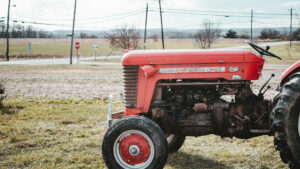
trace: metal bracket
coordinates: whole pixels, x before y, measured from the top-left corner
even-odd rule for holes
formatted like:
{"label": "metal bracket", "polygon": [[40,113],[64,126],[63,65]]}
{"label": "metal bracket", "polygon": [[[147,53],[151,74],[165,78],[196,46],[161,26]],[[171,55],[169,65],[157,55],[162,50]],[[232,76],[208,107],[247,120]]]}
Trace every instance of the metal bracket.
{"label": "metal bracket", "polygon": [[[107,116],[109,127],[113,125],[118,119],[114,119],[112,118],[112,114],[116,112],[113,112],[113,105],[118,103],[122,103],[123,105],[123,110],[125,109],[124,100],[123,93],[112,93],[114,94],[110,94],[109,99],[108,111],[107,114],[109,116]],[[115,101],[114,103],[114,97],[119,95],[120,99],[119,97],[119,101]]]}

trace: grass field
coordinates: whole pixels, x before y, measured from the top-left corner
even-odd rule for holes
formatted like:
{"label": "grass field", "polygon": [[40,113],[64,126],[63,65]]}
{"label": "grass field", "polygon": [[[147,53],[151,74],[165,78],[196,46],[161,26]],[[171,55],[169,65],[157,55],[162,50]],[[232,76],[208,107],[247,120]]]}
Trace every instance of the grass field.
{"label": "grass field", "polygon": [[[0,108],[0,168],[101,168],[106,168],[102,158],[101,149],[101,142],[107,128],[106,119],[106,113],[107,103],[104,101],[92,101],[65,99],[64,100],[54,99],[26,99],[14,98],[5,100],[5,108]],[[179,169],[188,168],[192,169],[205,168],[221,169],[242,168],[253,168],[257,169],[276,168],[287,168],[279,158],[279,154],[275,151],[273,146],[272,137],[264,136],[247,140],[222,138],[212,135],[195,138],[191,137],[188,138],[181,150],[177,153],[169,155],[168,161],[165,169]]]}
{"label": "grass field", "polygon": [[278,56],[282,57],[282,60],[279,60],[275,58],[268,57],[268,56],[266,57],[267,63],[278,64],[292,64],[299,60],[300,60],[300,43],[296,43],[298,44],[293,44],[291,48],[290,47],[289,45],[285,45],[275,46],[271,47],[270,51]]}
{"label": "grass field", "polygon": [[[10,49],[10,53],[12,57],[18,57],[27,58],[28,54],[28,42],[32,42],[32,46],[31,57],[63,57],[68,56],[70,52],[70,48],[69,39],[62,39],[58,40],[52,39],[26,39],[22,41],[22,39],[11,39]],[[98,44],[98,48],[97,55],[105,56],[110,55],[123,55],[123,49],[117,49],[113,51],[112,50],[107,40],[99,39],[77,39],[74,41],[78,41],[81,43],[80,50],[80,56],[93,56],[94,54],[93,44],[96,43]],[[193,49],[197,48],[193,43],[192,39],[165,39],[165,49]],[[212,48],[218,48],[245,45],[244,40],[238,40],[219,39],[214,43],[212,44]],[[161,42],[154,42],[150,38],[147,43],[147,49],[161,49],[162,47]],[[0,39],[0,54],[3,58],[3,55],[6,50],[6,45],[5,41]],[[139,45],[138,49],[143,49],[143,45]],[[75,48],[73,51],[74,56],[76,51]]]}
{"label": "grass field", "polygon": [[[33,56],[35,55],[39,55],[51,57],[62,57],[70,55],[70,45],[64,44],[35,44],[37,45],[32,45],[32,51],[31,55]],[[26,56],[27,58],[28,53],[28,49],[27,44],[13,44],[15,45],[11,45],[10,51],[12,56]],[[92,44],[82,44],[80,48],[80,55],[87,56],[93,56],[94,54],[94,50]],[[98,54],[102,55],[106,55],[110,53],[111,49],[110,50],[109,44],[104,44],[100,46],[99,45]],[[1,44],[3,45],[0,45],[0,49],[4,49],[6,45]],[[73,52],[75,56],[76,54],[76,50],[74,48]]]}
{"label": "grass field", "polygon": [[[27,39],[22,41],[22,39],[12,39],[10,47],[10,51],[12,58],[28,58],[28,47],[26,42],[32,41],[32,54],[31,58],[41,58],[45,57],[56,58],[65,57],[69,56],[70,50],[69,39]],[[76,39],[75,41],[81,42],[80,53],[81,56],[93,56],[94,54],[93,44],[96,43],[98,44],[97,56],[118,55],[122,55],[123,51],[119,49],[112,51],[108,41],[104,39]],[[291,51],[289,45],[274,46],[269,50],[282,57],[283,59],[282,61],[272,58],[266,56],[267,63],[272,64],[291,64],[300,59],[300,44],[298,43],[292,46]],[[196,49],[198,48],[192,44],[192,39],[165,39],[165,49]],[[246,45],[245,40],[241,39],[218,39],[213,43],[211,48],[221,48],[239,46]],[[162,47],[161,42],[154,42],[150,38],[147,43],[147,49],[161,49]],[[3,39],[0,42],[0,57],[5,52],[6,46]],[[117,62],[122,61],[119,59],[114,59],[110,60],[106,60],[103,62]],[[76,50],[73,50],[73,54],[76,55]],[[138,49],[142,49],[142,45],[140,45]],[[97,60],[98,63],[104,60]]]}

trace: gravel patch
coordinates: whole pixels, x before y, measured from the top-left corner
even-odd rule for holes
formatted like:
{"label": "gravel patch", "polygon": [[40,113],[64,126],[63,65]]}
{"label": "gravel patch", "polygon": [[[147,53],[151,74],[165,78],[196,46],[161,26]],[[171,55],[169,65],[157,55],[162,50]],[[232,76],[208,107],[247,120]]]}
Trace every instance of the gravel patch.
{"label": "gravel patch", "polygon": [[4,84],[6,88],[6,93],[8,97],[15,97],[38,98],[42,97],[60,99],[106,99],[109,95],[109,93],[122,92],[122,72],[120,67],[114,68],[107,68],[91,66],[78,67],[80,66],[73,67],[69,66],[61,67],[50,67],[46,68],[33,66],[34,67],[25,67],[13,68],[0,67],[1,75],[0,79]]}

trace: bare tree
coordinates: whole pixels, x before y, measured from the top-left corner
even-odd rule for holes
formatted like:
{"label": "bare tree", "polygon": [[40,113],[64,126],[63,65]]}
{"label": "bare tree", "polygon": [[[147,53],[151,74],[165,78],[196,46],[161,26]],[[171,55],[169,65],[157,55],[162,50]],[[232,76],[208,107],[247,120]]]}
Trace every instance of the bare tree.
{"label": "bare tree", "polygon": [[4,38],[5,36],[6,27],[4,23],[1,23],[0,26],[0,38]]}
{"label": "bare tree", "polygon": [[196,40],[199,47],[203,49],[210,48],[213,42],[219,35],[221,31],[220,29],[216,27],[214,23],[209,20],[204,20],[203,22],[203,26],[204,28],[198,31],[194,36]]}
{"label": "bare tree", "polygon": [[156,34],[155,33],[152,37],[152,38],[154,42],[158,42],[158,35]]}
{"label": "bare tree", "polygon": [[89,36],[85,33],[81,32],[80,34],[80,38],[87,38]]}
{"label": "bare tree", "polygon": [[260,34],[259,38],[262,39],[281,39],[282,37],[281,33],[279,31],[272,29],[263,29]]}
{"label": "bare tree", "polygon": [[138,40],[140,39],[140,35],[139,31],[132,26],[124,25],[112,32],[112,34],[109,34],[105,37],[110,41],[110,45],[114,48],[130,49],[129,48],[131,44],[134,48],[136,48],[138,47]]}

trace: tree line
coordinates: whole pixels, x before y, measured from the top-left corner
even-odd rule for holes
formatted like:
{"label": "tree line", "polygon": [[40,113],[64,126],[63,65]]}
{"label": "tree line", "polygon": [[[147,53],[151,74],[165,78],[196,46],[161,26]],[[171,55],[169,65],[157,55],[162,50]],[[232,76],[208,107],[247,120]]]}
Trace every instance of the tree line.
{"label": "tree line", "polygon": [[[18,24],[14,24],[10,26],[9,36],[12,38],[53,38],[55,37],[53,33],[47,31],[39,30],[31,26],[25,26],[27,27]],[[1,25],[0,23],[0,38],[5,38],[6,36],[6,24],[2,23]]]}
{"label": "tree line", "polygon": [[[286,40],[290,38],[290,34],[287,32],[281,32],[275,29],[269,28],[264,28],[266,29],[262,29],[258,38],[261,39],[273,39]],[[227,31],[224,37],[227,38],[243,38],[248,39],[249,37],[249,35],[247,34],[240,34],[240,35],[235,31],[231,29]],[[299,28],[292,32],[292,40],[300,40],[300,28]]]}

